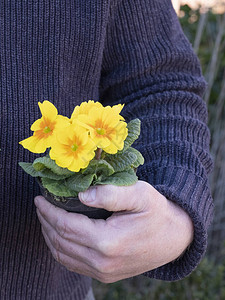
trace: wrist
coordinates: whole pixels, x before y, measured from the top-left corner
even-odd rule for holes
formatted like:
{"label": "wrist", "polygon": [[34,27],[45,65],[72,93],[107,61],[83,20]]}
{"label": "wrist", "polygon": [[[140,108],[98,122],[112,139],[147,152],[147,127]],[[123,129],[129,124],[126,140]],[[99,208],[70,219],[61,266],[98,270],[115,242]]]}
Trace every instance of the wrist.
{"label": "wrist", "polygon": [[168,204],[170,213],[170,221],[172,224],[173,228],[179,236],[180,255],[177,256],[179,257],[185,252],[192,242],[194,237],[194,228],[192,220],[186,211],[178,205],[172,201],[168,200]]}

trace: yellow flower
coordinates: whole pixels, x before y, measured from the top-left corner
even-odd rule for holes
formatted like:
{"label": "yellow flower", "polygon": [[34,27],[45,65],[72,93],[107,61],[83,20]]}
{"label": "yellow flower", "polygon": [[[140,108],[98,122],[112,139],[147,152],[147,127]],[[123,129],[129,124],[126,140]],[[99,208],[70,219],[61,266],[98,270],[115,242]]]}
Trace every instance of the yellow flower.
{"label": "yellow flower", "polygon": [[32,152],[37,153],[42,153],[46,151],[46,149],[50,147],[52,142],[55,137],[55,131],[59,128],[69,126],[69,119],[58,114],[58,112],[56,108],[53,104],[48,101],[44,101],[43,103],[38,102],[39,107],[42,115],[42,117],[34,122],[31,127],[31,130],[35,132],[32,136],[20,142],[22,146]]}
{"label": "yellow flower", "polygon": [[74,124],[67,127],[62,130],[58,130],[56,135],[56,139],[54,141],[51,146],[50,155],[51,159],[55,160],[56,164],[63,168],[67,168],[72,171],[77,172],[82,168],[86,168],[88,165],[91,159],[93,159],[95,155],[96,146],[90,138],[86,129],[81,127],[76,124]]}
{"label": "yellow flower", "polygon": [[87,110],[87,106],[86,109],[85,114],[78,114],[76,119],[74,121],[88,130],[92,139],[97,147],[102,149],[106,152],[111,154],[115,154],[118,150],[122,150],[124,146],[124,141],[126,138],[128,133],[127,124],[123,122],[124,118],[119,114],[123,107],[124,106],[119,104],[112,107],[108,106],[106,107],[100,106],[98,107],[94,106],[90,107],[90,110]]}
{"label": "yellow flower", "polygon": [[96,108],[103,107],[101,103],[99,102],[95,102],[92,100],[87,101],[89,102],[82,102],[80,106],[77,106],[75,107],[73,112],[71,116],[71,120],[74,120],[78,115],[83,114],[89,114],[87,113],[91,110],[90,109],[95,107]]}

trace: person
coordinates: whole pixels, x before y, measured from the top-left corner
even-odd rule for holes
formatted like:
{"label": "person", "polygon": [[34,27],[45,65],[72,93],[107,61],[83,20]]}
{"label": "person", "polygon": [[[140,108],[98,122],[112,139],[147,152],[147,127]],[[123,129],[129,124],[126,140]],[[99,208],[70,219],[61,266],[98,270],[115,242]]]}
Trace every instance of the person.
{"label": "person", "polygon": [[[0,36],[1,41],[0,54],[1,59],[0,144],[0,215],[0,295],[0,299],[91,299],[91,278],[109,283],[140,274],[153,278],[170,281],[182,279],[195,269],[205,252],[207,243],[207,230],[212,218],[213,205],[207,176],[213,167],[209,151],[209,131],[207,125],[207,108],[202,98],[206,85],[201,73],[200,64],[180,26],[170,0],[136,0],[36,1],[21,1],[9,0],[1,1]],[[104,208],[116,212],[106,220],[95,220],[54,207],[41,196],[37,183],[18,166],[19,161],[32,162],[36,156],[21,147],[18,142],[31,135],[28,127],[41,116],[36,102],[46,100],[53,102],[60,114],[70,116],[75,106],[90,99],[101,102],[105,105],[125,104],[122,114],[127,121],[138,117],[142,123],[141,134],[134,146],[143,154],[146,163],[138,169],[139,181],[130,187],[98,186],[79,194],[80,200],[87,205]]]}

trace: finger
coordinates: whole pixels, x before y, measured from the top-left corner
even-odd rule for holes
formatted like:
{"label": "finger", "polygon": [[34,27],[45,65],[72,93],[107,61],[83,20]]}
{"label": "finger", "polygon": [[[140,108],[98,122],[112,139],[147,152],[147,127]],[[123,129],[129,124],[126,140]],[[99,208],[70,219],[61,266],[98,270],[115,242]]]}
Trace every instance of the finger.
{"label": "finger", "polygon": [[[62,243],[62,241],[70,243],[78,244],[84,246],[89,247],[91,243],[91,241],[87,239],[85,235],[84,236],[82,239],[78,236],[75,234],[71,235],[71,239],[69,235],[60,235],[57,231],[40,213],[38,209],[37,210],[37,215],[40,222],[42,226],[42,229],[47,233],[50,238],[51,236],[52,244],[56,244],[55,245],[56,250]],[[58,246],[56,245],[59,244]]]}
{"label": "finger", "polygon": [[[42,197],[35,197],[35,203],[38,209],[39,218],[42,223],[45,221],[53,228],[55,229],[57,233],[65,239],[69,240],[74,241],[80,244],[84,244],[89,247],[94,246],[100,235],[101,224],[105,222],[104,220],[96,220],[90,219],[83,215],[74,213],[70,213],[51,204]],[[47,226],[46,222],[44,226]]]}
{"label": "finger", "polygon": [[54,257],[57,257],[58,253],[64,254],[72,259],[78,260],[86,264],[91,268],[95,268],[95,263],[92,262],[96,259],[95,258],[96,254],[95,253],[92,249],[85,246],[73,243],[69,241],[63,239],[53,231],[46,231],[45,227],[43,225],[42,229],[42,232],[45,238],[46,242],[48,246],[51,250],[51,252],[54,252]]}
{"label": "finger", "polygon": [[[96,262],[100,259],[102,255],[99,251],[85,245],[85,243],[81,244],[77,243],[73,241],[67,240],[62,237],[56,232],[54,228],[52,228],[40,215],[40,218],[42,226],[42,231],[45,236],[47,236],[48,240],[50,244],[48,244],[49,248],[54,249],[54,251],[58,251],[72,258],[75,258],[86,263],[91,267],[95,269],[96,269]],[[39,212],[37,211],[38,216],[39,216]]]}
{"label": "finger", "polygon": [[76,272],[83,275],[95,278],[95,274],[94,269],[85,262],[84,262],[78,258],[74,257],[72,258],[64,253],[60,251],[55,249],[50,240],[48,236],[48,234],[46,234],[44,230],[42,232],[46,243],[53,256],[55,260],[66,267],[69,271]]}
{"label": "finger", "polygon": [[[72,257],[59,250],[56,250],[52,244],[48,234],[47,235],[43,229],[43,235],[47,245],[56,261],[63,265],[70,271],[94,278],[98,280],[106,283],[110,283],[129,277],[130,273],[125,270],[121,269],[122,264],[114,263],[110,262],[110,265],[104,258],[100,258],[93,261],[93,266],[80,258],[80,255]],[[115,264],[119,267],[114,267]]]}
{"label": "finger", "polygon": [[151,185],[143,181],[139,181],[134,184],[129,186],[100,185],[89,188],[86,192],[80,192],[78,196],[79,196],[80,201],[89,206],[101,208],[111,211],[124,211],[124,210],[128,211],[139,212],[145,209],[149,204],[149,199],[150,199],[149,195],[154,198],[154,194],[158,193]]}

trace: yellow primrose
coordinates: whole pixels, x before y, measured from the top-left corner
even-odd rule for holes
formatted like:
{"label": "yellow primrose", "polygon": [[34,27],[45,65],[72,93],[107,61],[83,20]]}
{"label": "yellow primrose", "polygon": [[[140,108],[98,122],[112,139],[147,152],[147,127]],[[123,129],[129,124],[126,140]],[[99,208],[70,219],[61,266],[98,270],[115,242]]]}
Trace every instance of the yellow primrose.
{"label": "yellow primrose", "polygon": [[53,104],[48,101],[44,101],[43,103],[38,102],[39,107],[42,115],[42,117],[34,122],[31,127],[31,130],[34,131],[33,136],[30,137],[20,142],[22,146],[32,152],[37,153],[41,153],[45,152],[47,148],[51,147],[51,144],[55,137],[55,132],[58,128],[62,128],[70,125],[69,119],[58,114],[58,112],[56,108]]}
{"label": "yellow primrose", "polygon": [[[92,100],[87,101],[89,102],[82,102],[81,105],[75,107],[73,112],[71,116],[71,120],[72,120],[76,119],[78,115],[83,114],[87,115],[93,107],[94,108],[103,108],[102,104],[99,102],[95,102]],[[114,105],[112,108],[115,112],[119,114],[124,106],[124,104],[117,104],[119,105]],[[121,120],[125,120],[124,119],[121,115],[120,118]]]}
{"label": "yellow primrose", "polygon": [[122,150],[124,146],[124,141],[126,138],[128,133],[127,124],[123,121],[123,117],[119,115],[119,114],[123,107],[123,105],[117,105],[113,107],[108,106],[106,107],[93,107],[89,110],[88,114],[81,114],[77,116],[77,121],[75,121],[88,130],[92,139],[97,147],[102,149],[106,152],[111,154],[115,154],[118,150]]}
{"label": "yellow primrose", "polygon": [[85,168],[89,165],[90,160],[94,158],[95,154],[96,147],[94,143],[90,138],[86,129],[76,124],[74,124],[67,127],[62,130],[57,130],[56,138],[52,144],[51,149],[49,154],[51,159],[55,160],[56,164],[61,167],[66,168],[74,172],[78,172],[81,168]]}
{"label": "yellow primrose", "polygon": [[[120,114],[121,110],[123,109],[124,105],[125,104],[121,105],[123,104],[120,104],[112,106],[112,109],[116,112],[114,113]],[[121,120],[125,121],[125,119],[120,115],[120,120]]]}
{"label": "yellow primrose", "polygon": [[77,106],[75,107],[73,112],[71,116],[71,120],[74,120],[78,115],[83,114],[89,114],[87,113],[91,110],[90,109],[94,108],[98,108],[103,107],[101,103],[99,102],[95,102],[92,100],[87,101],[89,102],[82,102],[80,106]]}

